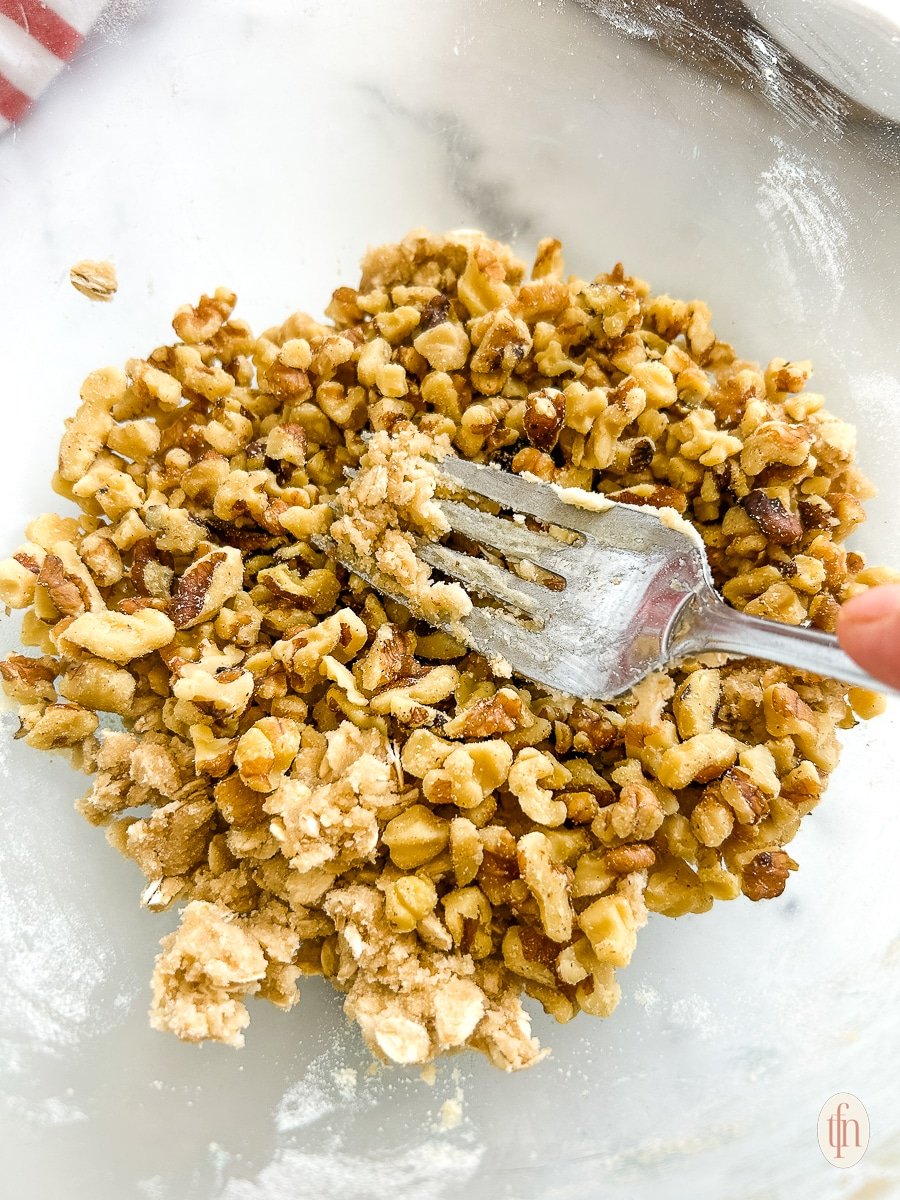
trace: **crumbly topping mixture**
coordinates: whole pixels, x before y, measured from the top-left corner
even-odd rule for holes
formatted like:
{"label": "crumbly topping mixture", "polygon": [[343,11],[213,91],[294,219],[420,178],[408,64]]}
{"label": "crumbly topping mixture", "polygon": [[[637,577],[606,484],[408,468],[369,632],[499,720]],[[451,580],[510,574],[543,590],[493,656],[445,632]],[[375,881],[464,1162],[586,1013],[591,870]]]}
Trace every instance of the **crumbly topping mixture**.
{"label": "crumbly topping mixture", "polygon": [[431,436],[407,422],[399,422],[392,432],[378,431],[367,441],[357,474],[337,493],[336,504],[341,514],[329,529],[340,551],[349,552],[350,558],[377,569],[389,590],[404,597],[416,613],[438,625],[447,625],[466,615],[472,607],[470,598],[459,584],[432,581],[430,568],[415,555],[416,537],[436,541],[450,532],[449,523],[435,500],[439,479],[436,464],[450,452],[450,440],[445,432]]}
{"label": "crumbly topping mixture", "polygon": [[[451,452],[605,498],[677,512],[699,533],[725,599],[742,611],[831,630],[842,600],[891,576],[844,547],[870,490],[854,464],[853,434],[808,387],[810,363],[775,360],[761,370],[715,337],[706,305],[654,294],[618,266],[588,282],[565,274],[560,243],[542,240],[530,276],[508,248],[475,233],[437,237],[421,231],[365,255],[360,287],[335,290],[322,323],[301,312],[257,336],[234,314],[235,296],[224,288],[175,314],[175,343],[88,377],[62,440],[55,487],[76,515],[37,517],[0,571],[0,600],[23,611],[22,640],[31,650],[0,662],[3,686],[20,707],[20,736],[37,749],[65,751],[93,780],[78,808],[147,876],[142,902],[151,910],[183,905],[181,927],[165,939],[153,978],[153,1024],[188,1039],[242,1044],[248,994],[291,1007],[302,975],[322,974],[337,987],[372,1051],[387,1061],[422,1064],[445,1050],[471,1046],[507,1070],[531,1065],[541,1056],[520,999],[530,995],[558,1020],[612,1013],[620,995],[614,972],[629,962],[648,910],[674,916],[705,911],[718,899],[777,897],[797,865],[785,848],[819,799],[839,755],[836,731],[880,710],[877,696],[780,666],[706,656],[649,678],[616,703],[585,703],[520,682],[335,565],[310,539],[329,530],[345,549],[368,557],[426,612],[463,611],[467,597],[421,572],[411,538],[445,536],[430,458]],[[100,729],[100,713],[120,717],[121,731]]]}

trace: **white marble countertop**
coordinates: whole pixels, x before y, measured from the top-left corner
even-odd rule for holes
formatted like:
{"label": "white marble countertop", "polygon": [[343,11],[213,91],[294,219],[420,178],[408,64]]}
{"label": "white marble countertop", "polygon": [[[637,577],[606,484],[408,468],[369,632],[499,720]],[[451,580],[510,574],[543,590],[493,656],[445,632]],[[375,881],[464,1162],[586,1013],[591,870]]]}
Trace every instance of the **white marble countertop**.
{"label": "white marble countertop", "polygon": [[[605,21],[558,0],[152,0],[119,9],[16,133],[0,141],[0,337],[4,439],[2,546],[9,547],[31,515],[55,503],[49,485],[60,427],[88,370],[164,342],[175,307],[222,282],[237,290],[240,314],[261,328],[299,306],[319,311],[337,282],[353,282],[361,249],[417,226],[479,226],[528,250],[546,232],[564,237],[573,269],[592,273],[620,259],[660,289],[709,300],[720,331],[752,357],[811,357],[834,409],[858,423],[865,466],[881,486],[862,544],[900,563],[896,470],[900,401],[896,300],[900,244],[892,135],[857,128],[842,141],[806,122],[773,83],[766,98],[680,68],[645,39],[621,39],[622,5],[603,5]],[[803,868],[783,903],[723,905],[701,920],[653,921],[624,980],[625,1000],[611,1022],[537,1023],[554,1056],[528,1077],[504,1077],[465,1057],[442,1065],[433,1089],[401,1070],[375,1078],[332,993],[314,981],[289,1017],[256,1005],[245,1051],[185,1047],[146,1029],[147,983],[157,940],[173,921],[138,909],[138,876],[71,809],[82,781],[16,743],[2,743],[0,939],[0,1171],[9,1200],[64,1194],[68,1200],[359,1200],[376,1196],[642,1199],[699,1195],[732,1200],[830,1200],[850,1194],[815,1146],[815,1116],[828,1095],[850,1086],[869,1107],[874,1141],[852,1181],[886,1197],[900,1184],[900,1099],[896,1077],[900,883],[893,858],[900,723],[893,717],[854,732],[830,794],[795,845]],[[112,305],[91,305],[68,286],[67,268],[80,257],[113,258],[122,284]],[[463,1123],[442,1131],[437,1110],[461,1090]]]}

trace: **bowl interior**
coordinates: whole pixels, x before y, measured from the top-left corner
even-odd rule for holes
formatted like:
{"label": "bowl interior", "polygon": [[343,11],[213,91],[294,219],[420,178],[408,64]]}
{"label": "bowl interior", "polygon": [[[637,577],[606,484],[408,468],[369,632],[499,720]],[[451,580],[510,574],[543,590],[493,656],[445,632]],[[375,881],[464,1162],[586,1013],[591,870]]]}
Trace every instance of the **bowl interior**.
{"label": "bowl interior", "polygon": [[[11,549],[29,517],[56,504],[49,485],[60,430],[86,372],[162,343],[176,306],[221,282],[239,292],[239,312],[260,329],[297,307],[320,311],[337,282],[353,283],[361,250],[414,227],[478,226],[530,253],[541,235],[561,236],[572,271],[592,275],[620,260],[660,291],[709,302],[717,332],[749,358],[811,358],[832,410],[858,425],[861,464],[880,489],[858,543],[873,560],[900,563],[895,460],[900,430],[900,365],[893,312],[900,266],[896,129],[797,100],[789,59],[763,40],[749,77],[705,30],[706,71],[660,49],[652,6],[462,0],[322,3],[163,0],[138,8],[121,4],[20,129],[0,143],[0,318],[6,362],[3,546]],[[147,983],[158,938],[175,922],[138,909],[139,878],[71,808],[85,782],[7,737],[3,743],[0,1025],[3,1171],[16,1197],[62,1194],[113,1200],[278,1200],[282,1197],[629,1197],[700,1194],[754,1200],[780,1195],[820,1200],[849,1195],[816,1146],[816,1116],[830,1095],[849,1088],[868,1106],[874,1140],[852,1179],[888,1196],[900,1181],[896,1008],[900,995],[900,880],[886,848],[896,836],[900,727],[896,705],[885,718],[852,731],[826,799],[794,843],[802,869],[781,901],[722,905],[700,919],[652,920],[623,979],[624,1000],[612,1020],[557,1027],[540,1013],[534,1023],[554,1054],[530,1074],[507,1077],[469,1056],[440,1063],[433,1087],[403,1069],[375,1073],[328,985],[310,981],[290,1016],[255,1004],[245,1052],[183,1046],[146,1028]],[[84,256],[114,258],[122,286],[113,305],[89,305],[67,285],[68,265]],[[441,1106],[459,1100],[462,1122],[446,1129]]]}

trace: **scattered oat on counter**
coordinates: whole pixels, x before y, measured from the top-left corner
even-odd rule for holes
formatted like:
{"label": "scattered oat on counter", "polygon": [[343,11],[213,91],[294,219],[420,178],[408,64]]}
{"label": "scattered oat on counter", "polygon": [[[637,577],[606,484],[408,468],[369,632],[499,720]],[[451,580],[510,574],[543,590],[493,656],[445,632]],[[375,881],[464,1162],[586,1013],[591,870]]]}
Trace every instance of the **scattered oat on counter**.
{"label": "scattered oat on counter", "polygon": [[[366,253],[360,286],[336,289],[321,322],[299,311],[257,336],[234,312],[236,296],[222,288],[175,313],[173,344],[89,376],[63,435],[55,484],[70,514],[37,516],[0,572],[0,603],[23,611],[21,652],[0,661],[3,689],[19,705],[20,737],[37,749],[63,751],[93,779],[78,808],[147,877],[141,900],[152,911],[182,906],[181,926],[164,938],[153,978],[152,1024],[187,1039],[243,1044],[250,995],[291,1009],[303,975],[323,975],[344,995],[344,1007],[380,1061],[420,1065],[465,1046],[510,1071],[542,1059],[522,998],[531,997],[559,1021],[611,1014],[648,910],[672,916],[707,911],[716,900],[776,898],[797,865],[784,848],[819,800],[839,756],[836,732],[879,710],[873,695],[781,666],[705,656],[652,676],[614,703],[584,703],[523,682],[380,595],[318,550],[313,537],[327,533],[373,561],[425,610],[446,621],[471,601],[460,589],[419,572],[410,538],[448,536],[435,496],[440,458],[450,452],[557,484],[564,495],[652,506],[702,539],[719,588],[738,610],[830,631],[842,600],[893,576],[845,547],[870,488],[854,464],[853,434],[808,387],[810,364],[776,359],[762,370],[715,337],[706,305],[656,295],[619,265],[589,281],[566,274],[559,242],[542,240],[530,274],[509,248],[474,232],[439,237],[420,231]],[[113,294],[115,278],[80,263],[72,282],[98,299]],[[445,1128],[462,1118],[456,1099],[441,1110]],[[100,728],[109,713],[122,728]]]}
{"label": "scattered oat on counter", "polygon": [[118,280],[114,264],[106,260],[97,261],[85,259],[79,261],[70,268],[69,277],[72,287],[92,301],[110,302],[118,290]]}

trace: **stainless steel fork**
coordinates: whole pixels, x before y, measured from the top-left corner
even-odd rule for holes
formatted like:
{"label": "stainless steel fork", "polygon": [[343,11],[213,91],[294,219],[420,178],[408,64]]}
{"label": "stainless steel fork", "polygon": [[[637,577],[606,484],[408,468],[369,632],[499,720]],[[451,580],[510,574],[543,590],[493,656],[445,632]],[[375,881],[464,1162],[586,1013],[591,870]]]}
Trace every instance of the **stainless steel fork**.
{"label": "stainless steel fork", "polygon": [[[494,502],[520,519],[492,515],[458,500],[440,501],[453,531],[513,562],[528,562],[560,578],[554,587],[527,580],[505,567],[436,542],[421,542],[416,549],[422,560],[475,593],[511,608],[476,607],[448,632],[463,633],[472,648],[488,657],[506,660],[515,673],[547,687],[585,699],[611,699],[628,690],[649,673],[690,654],[715,651],[773,661],[883,692],[892,690],[866,673],[840,649],[834,637],[821,631],[759,619],[734,611],[716,594],[703,544],[665,523],[654,510],[617,503],[599,511],[586,506],[603,501],[590,493],[564,493],[552,486],[458,458],[446,458],[440,470],[476,498]],[[330,538],[318,538],[318,545],[383,593],[408,606],[409,602],[382,573],[345,555]],[[575,535],[570,544],[551,534],[527,528],[521,519],[526,516]]]}

